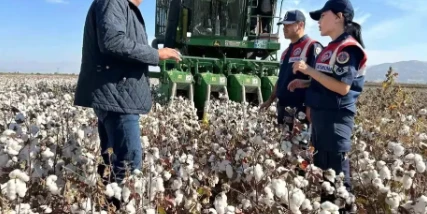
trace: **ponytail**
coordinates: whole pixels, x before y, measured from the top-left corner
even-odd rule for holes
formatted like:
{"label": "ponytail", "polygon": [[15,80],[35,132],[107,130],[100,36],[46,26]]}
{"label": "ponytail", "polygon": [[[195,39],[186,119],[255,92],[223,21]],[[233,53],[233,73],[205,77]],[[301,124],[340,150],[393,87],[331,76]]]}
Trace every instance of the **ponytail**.
{"label": "ponytail", "polygon": [[361,31],[361,27],[358,23],[351,21],[349,23],[348,21],[345,27],[345,31],[349,34],[364,48],[365,48],[365,46],[362,39]]}

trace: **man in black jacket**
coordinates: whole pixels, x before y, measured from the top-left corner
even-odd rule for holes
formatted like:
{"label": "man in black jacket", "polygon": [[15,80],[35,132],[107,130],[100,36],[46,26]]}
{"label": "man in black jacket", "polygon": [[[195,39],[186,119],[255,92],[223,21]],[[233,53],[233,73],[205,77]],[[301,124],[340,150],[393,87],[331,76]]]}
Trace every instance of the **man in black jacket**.
{"label": "man in black jacket", "polygon": [[[82,54],[81,69],[77,85],[74,104],[79,106],[93,108],[98,118],[98,128],[101,145],[101,151],[105,164],[113,167],[115,181],[119,182],[123,179],[126,166],[132,171],[141,168],[143,152],[140,139],[139,114],[145,114],[150,111],[152,104],[148,73],[149,65],[158,65],[159,60],[170,59],[181,60],[179,54],[176,50],[167,48],[156,50],[148,45],[147,37],[144,20],[138,7],[143,0],[94,0],[88,12],[85,24]],[[105,166],[98,169],[101,174],[104,170]]]}

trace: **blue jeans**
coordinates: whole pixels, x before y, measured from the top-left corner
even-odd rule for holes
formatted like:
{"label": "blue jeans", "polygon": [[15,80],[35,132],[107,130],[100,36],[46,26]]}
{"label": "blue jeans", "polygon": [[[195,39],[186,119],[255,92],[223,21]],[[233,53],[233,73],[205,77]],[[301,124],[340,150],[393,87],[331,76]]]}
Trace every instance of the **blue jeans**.
{"label": "blue jeans", "polygon": [[[135,169],[141,169],[143,153],[143,150],[140,139],[141,132],[139,126],[139,114],[126,114],[100,110],[95,108],[94,110],[98,118],[98,130],[100,139],[101,153],[105,164],[98,167],[98,173],[102,174],[107,166],[111,166],[113,170],[110,176],[111,181],[121,182],[125,176],[126,170],[127,168],[131,172]],[[110,155],[107,151],[112,149],[113,154]]]}

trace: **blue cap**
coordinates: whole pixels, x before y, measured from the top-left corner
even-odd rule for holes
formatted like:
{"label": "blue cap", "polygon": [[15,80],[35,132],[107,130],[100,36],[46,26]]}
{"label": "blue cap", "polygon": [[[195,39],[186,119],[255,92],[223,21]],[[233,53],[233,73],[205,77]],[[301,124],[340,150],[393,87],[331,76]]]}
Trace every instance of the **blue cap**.
{"label": "blue cap", "polygon": [[354,17],[354,12],[353,7],[350,1],[348,0],[328,0],[325,4],[323,8],[319,10],[313,11],[309,13],[311,18],[314,20],[318,21],[320,18],[322,13],[330,10],[335,13],[339,13],[339,12],[343,13],[343,15],[347,20],[348,21],[352,21]]}
{"label": "blue cap", "polygon": [[299,10],[290,10],[292,11],[287,11],[284,17],[281,21],[277,23],[278,25],[285,24],[292,24],[296,22],[305,22],[306,19],[305,18],[304,14]]}

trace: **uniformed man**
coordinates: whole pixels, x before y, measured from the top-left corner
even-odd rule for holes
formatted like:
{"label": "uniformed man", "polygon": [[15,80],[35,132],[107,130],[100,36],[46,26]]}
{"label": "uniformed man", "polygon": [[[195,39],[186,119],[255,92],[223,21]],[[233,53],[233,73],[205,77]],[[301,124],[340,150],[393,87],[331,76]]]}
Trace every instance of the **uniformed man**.
{"label": "uniformed man", "polygon": [[292,65],[300,60],[305,61],[310,65],[314,65],[315,59],[322,49],[322,45],[305,34],[305,16],[300,10],[291,10],[286,13],[283,20],[277,24],[283,25],[283,31],[285,38],[291,41],[288,48],[283,52],[281,56],[279,76],[278,80],[275,85],[273,92],[267,101],[260,106],[260,109],[268,108],[276,98],[278,98],[277,107],[277,120],[278,124],[286,124],[291,131],[292,131],[294,115],[290,115],[285,109],[287,107],[296,108],[297,112],[306,110],[304,105],[305,93],[306,88],[310,85],[310,77],[302,73],[298,73],[294,74],[292,71]]}

